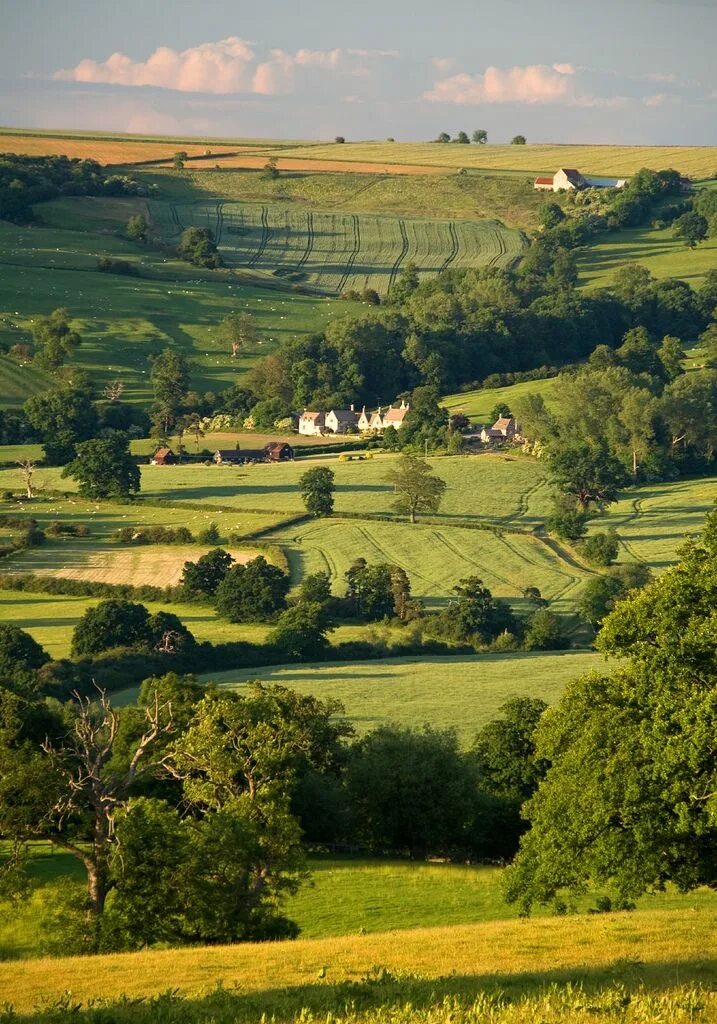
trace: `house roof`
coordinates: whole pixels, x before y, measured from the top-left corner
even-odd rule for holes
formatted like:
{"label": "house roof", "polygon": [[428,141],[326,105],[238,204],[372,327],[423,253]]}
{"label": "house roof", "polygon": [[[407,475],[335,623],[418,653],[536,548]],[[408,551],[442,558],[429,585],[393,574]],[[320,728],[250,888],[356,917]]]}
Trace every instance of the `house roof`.
{"label": "house roof", "polygon": [[312,420],[323,419],[324,414],[320,412],[316,411],[309,411],[305,410],[301,415],[301,419],[310,419]]}
{"label": "house roof", "polygon": [[508,428],[514,422],[513,417],[500,417],[493,425],[492,429],[497,430],[504,430]]}
{"label": "house roof", "polygon": [[270,442],[264,446],[263,452],[266,454],[280,453],[284,450],[291,447],[287,442]]}
{"label": "house roof", "polygon": [[384,415],[384,422],[397,422],[401,423],[409,410],[406,408],[390,408]]}
{"label": "house roof", "polygon": [[230,459],[236,459],[247,456],[247,453],[234,449],[236,450],[217,450],[214,454],[215,456],[219,455],[223,459],[229,460]]}
{"label": "house roof", "polygon": [[167,447],[163,447],[156,451],[153,457],[154,459],[161,458],[165,458],[169,455],[173,455],[174,454],[171,449]]}
{"label": "house roof", "polygon": [[338,421],[355,422],[360,414],[352,410],[333,410],[329,411],[333,414]]}
{"label": "house roof", "polygon": [[553,177],[537,177],[535,180],[535,184],[548,185],[553,185]]}
{"label": "house roof", "polygon": [[574,181],[572,180],[582,181],[583,177],[577,169],[573,168],[559,168],[566,176],[569,180]]}

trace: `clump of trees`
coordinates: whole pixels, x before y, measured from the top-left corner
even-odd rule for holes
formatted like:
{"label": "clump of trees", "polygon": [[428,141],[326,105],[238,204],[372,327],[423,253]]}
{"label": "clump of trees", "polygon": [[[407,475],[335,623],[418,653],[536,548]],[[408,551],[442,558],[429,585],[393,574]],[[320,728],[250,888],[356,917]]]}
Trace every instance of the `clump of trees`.
{"label": "clump of trees", "polygon": [[713,682],[717,671],[717,646],[714,641],[714,610],[717,605],[717,511],[708,516],[702,537],[683,546],[680,562],[644,589],[627,595],[616,610],[604,618],[596,647],[617,660],[609,674],[594,671],[572,682],[558,705],[538,728],[537,754],[551,763],[550,771],[524,809],[530,827],[507,881],[507,898],[526,910],[583,890],[588,883],[611,886],[622,904],[671,882],[684,892],[702,885],[717,886],[714,856],[716,833],[714,810],[716,713]]}
{"label": "clump of trees", "polygon": [[36,157],[4,153],[0,157],[0,219],[20,224],[30,223],[36,219],[32,204],[61,196],[106,195],[143,195],[147,192],[139,182],[127,175],[109,174],[97,161],[59,156]]}
{"label": "clump of trees", "polygon": [[208,269],[215,269],[220,267],[224,264],[218,250],[212,232],[207,228],[202,228],[194,226],[190,226],[183,231],[177,247],[177,253],[179,257],[195,266]]}

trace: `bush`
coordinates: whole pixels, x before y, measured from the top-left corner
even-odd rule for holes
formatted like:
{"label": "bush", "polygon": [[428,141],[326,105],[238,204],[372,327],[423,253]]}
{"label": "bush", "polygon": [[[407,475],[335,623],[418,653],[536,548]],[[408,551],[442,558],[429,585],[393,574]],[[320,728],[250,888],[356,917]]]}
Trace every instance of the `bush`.
{"label": "bush", "polygon": [[190,544],[196,540],[187,527],[170,528],[161,526],[151,527],[136,527],[128,526],[119,529],[114,536],[117,541],[122,543],[139,545],[162,544]]}
{"label": "bush", "polygon": [[607,567],[611,565],[617,556],[619,547],[618,537],[615,530],[611,528],[606,532],[595,533],[585,539],[580,546],[580,551],[583,557],[592,565],[599,567]]}
{"label": "bush", "polygon": [[562,650],[569,646],[569,641],[562,631],[560,619],[546,608],[539,608],[529,619],[524,635],[523,646],[526,651],[539,650]]}

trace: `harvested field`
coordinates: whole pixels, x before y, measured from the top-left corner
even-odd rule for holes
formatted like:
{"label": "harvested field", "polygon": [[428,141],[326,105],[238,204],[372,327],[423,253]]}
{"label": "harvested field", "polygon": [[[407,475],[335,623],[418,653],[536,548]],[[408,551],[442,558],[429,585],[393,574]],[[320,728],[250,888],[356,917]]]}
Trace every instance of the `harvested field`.
{"label": "harvested field", "polygon": [[[83,139],[41,136],[0,134],[0,152],[36,156],[64,155],[70,158],[93,159],[104,165],[128,165],[171,160],[178,149],[185,151],[190,158],[206,156],[207,146],[203,144],[179,143],[170,141],[166,143],[125,140],[112,141],[104,139]],[[231,146],[232,152],[255,148]]]}
{"label": "harvested field", "polygon": [[[361,162],[304,158],[279,157],[277,161],[277,170],[282,171],[304,171],[308,173],[321,172],[340,172],[370,174],[422,175],[432,175],[444,173],[444,167],[395,163]],[[270,154],[251,155],[249,148],[244,152],[225,156],[219,155],[192,169],[196,170],[259,169],[264,167]],[[159,166],[167,167],[171,165],[167,163]]]}
{"label": "harvested field", "polygon": [[[503,145],[443,145],[432,143],[359,143],[345,143],[341,148],[342,161],[382,164],[387,161],[417,165],[457,168],[521,171],[532,174],[553,173],[560,167],[575,167],[585,174],[615,176],[633,174],[643,166],[657,170],[671,167],[696,179],[711,178],[717,166],[717,147],[577,145],[530,144],[523,146]],[[329,144],[283,151],[286,158],[333,159],[337,148]]]}
{"label": "harvested field", "polygon": [[[109,547],[98,548],[90,542],[62,541],[28,550],[2,562],[2,571],[11,574],[19,572],[93,582],[142,586],[168,587],[177,584],[181,578],[184,565],[187,561],[194,561],[211,549],[197,545],[160,545]],[[230,547],[229,551],[237,563],[245,564],[264,552],[254,548],[238,548]]]}

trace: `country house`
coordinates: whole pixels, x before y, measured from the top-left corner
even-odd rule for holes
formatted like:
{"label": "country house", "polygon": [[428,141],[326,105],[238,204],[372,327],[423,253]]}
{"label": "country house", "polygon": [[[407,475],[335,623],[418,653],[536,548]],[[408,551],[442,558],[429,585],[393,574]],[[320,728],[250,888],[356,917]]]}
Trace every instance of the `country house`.
{"label": "country house", "polygon": [[507,441],[513,443],[522,443],[524,439],[520,434],[520,428],[513,417],[501,417],[495,421],[492,427],[484,427],[481,432],[480,439],[485,443],[497,443]]}
{"label": "country house", "polygon": [[375,412],[368,412],[364,406],[359,413],[352,405],[348,410],[333,409],[326,413],[306,410],[298,417],[298,433],[307,436],[321,436],[327,434],[345,434],[357,431],[363,433],[370,432],[379,433],[391,426],[398,429],[402,426],[409,409],[409,404],[403,400],[399,406],[390,405],[385,411],[381,406]]}
{"label": "country house", "polygon": [[622,188],[627,183],[627,179],[608,177],[590,177],[582,175],[576,168],[561,168],[552,176],[538,176],[534,182],[534,189],[539,190],[556,192],[563,191],[572,191],[587,188]]}

